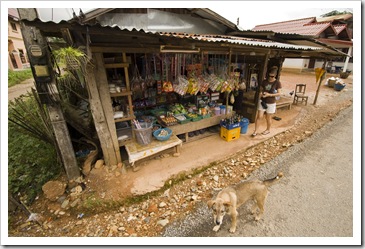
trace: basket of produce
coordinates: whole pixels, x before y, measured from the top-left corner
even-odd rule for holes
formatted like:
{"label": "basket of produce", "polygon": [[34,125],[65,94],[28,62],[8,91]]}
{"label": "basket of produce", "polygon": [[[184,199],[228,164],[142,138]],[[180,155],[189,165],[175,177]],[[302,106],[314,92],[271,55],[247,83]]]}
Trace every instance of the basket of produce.
{"label": "basket of produce", "polygon": [[153,135],[156,139],[160,141],[164,141],[168,140],[171,136],[172,134],[172,130],[168,128],[163,128],[159,129],[153,132]]}
{"label": "basket of produce", "polygon": [[191,121],[189,120],[191,119],[185,118],[187,117],[183,114],[176,114],[178,115],[173,115],[177,120],[179,124],[185,124]]}
{"label": "basket of produce", "polygon": [[159,117],[160,121],[162,124],[162,125],[166,126],[170,126],[178,124],[178,123],[177,119],[173,116],[165,116],[163,115]]}
{"label": "basket of produce", "polygon": [[199,115],[194,113],[189,113],[184,115],[188,118],[186,119],[188,119],[194,122],[197,121],[201,120],[203,118]]}

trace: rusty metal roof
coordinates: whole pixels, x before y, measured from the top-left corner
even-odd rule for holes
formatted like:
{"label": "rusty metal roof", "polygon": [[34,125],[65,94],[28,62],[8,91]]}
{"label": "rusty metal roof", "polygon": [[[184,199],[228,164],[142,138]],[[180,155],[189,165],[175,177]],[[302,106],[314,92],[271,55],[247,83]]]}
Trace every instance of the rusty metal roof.
{"label": "rusty metal roof", "polygon": [[273,31],[279,33],[298,34],[308,36],[317,36],[323,32],[326,28],[331,27],[331,22],[323,22],[317,23],[315,17],[306,18],[286,21],[268,24],[258,25],[253,28],[253,31]]}
{"label": "rusty metal roof", "polygon": [[345,28],[346,30],[347,25],[345,24],[339,24],[337,25],[333,25],[334,30],[335,28],[336,34],[337,34],[341,33]]}

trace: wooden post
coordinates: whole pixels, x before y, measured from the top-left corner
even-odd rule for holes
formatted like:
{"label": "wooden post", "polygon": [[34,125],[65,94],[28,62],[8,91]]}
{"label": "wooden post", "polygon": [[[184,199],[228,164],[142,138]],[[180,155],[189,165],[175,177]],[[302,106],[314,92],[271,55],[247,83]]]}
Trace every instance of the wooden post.
{"label": "wooden post", "polygon": [[[69,181],[71,182],[80,177],[80,171],[78,167],[77,162],[65,119],[64,118],[62,110],[57,100],[58,98],[57,93],[52,93],[52,98],[49,92],[49,88],[54,87],[55,83],[55,79],[50,58],[50,54],[46,40],[42,35],[39,29],[35,27],[26,26],[22,21],[20,24],[23,38],[36,84],[36,88],[41,101],[47,107],[51,123],[59,150],[62,161],[64,167]],[[36,10],[32,8],[18,8],[20,19],[34,20],[37,16]]]}
{"label": "wooden post", "polygon": [[110,134],[110,138],[113,147],[113,151],[116,155],[109,158],[110,162],[106,165],[115,165],[122,161],[121,158],[118,140],[116,135],[111,135],[112,134],[117,134],[116,127],[114,120],[114,114],[112,108],[112,103],[110,95],[107,77],[104,65],[104,59],[102,53],[94,53],[93,56],[95,65],[96,73],[94,76],[96,80],[96,86],[99,93],[102,110],[104,111],[105,118],[108,128]]}
{"label": "wooden post", "polygon": [[121,160],[119,155],[119,159],[116,152],[117,150],[119,154],[119,148],[115,148],[110,132],[106,116],[105,115],[100,94],[99,92],[97,80],[99,80],[105,75],[105,71],[104,66],[98,67],[101,62],[97,60],[100,56],[93,55],[93,60],[97,64],[95,65],[88,64],[86,70],[86,83],[89,93],[89,99],[91,112],[93,116],[95,126],[100,142],[101,147],[103,152],[104,160],[106,165],[118,165],[118,159]]}
{"label": "wooden post", "polygon": [[[322,82],[325,76],[326,72],[324,71],[323,75],[320,77],[318,85],[316,92],[315,98],[313,104],[314,105],[316,105],[317,100],[319,93],[321,85]],[[323,70],[325,70],[327,61],[327,58],[323,64],[322,69]]]}

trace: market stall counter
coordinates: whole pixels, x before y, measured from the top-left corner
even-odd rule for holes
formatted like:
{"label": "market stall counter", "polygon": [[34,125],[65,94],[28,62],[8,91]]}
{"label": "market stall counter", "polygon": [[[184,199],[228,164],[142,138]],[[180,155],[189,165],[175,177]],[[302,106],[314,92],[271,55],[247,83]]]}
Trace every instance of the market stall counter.
{"label": "market stall counter", "polygon": [[164,151],[168,149],[174,148],[175,150],[176,155],[180,155],[180,148],[182,145],[182,140],[181,140],[174,134],[173,133],[169,139],[165,141],[161,141],[154,139],[152,139],[151,143],[150,143],[146,145],[142,145],[140,144],[136,141],[134,139],[125,144],[125,148],[129,158],[129,163],[132,165],[133,169],[137,169],[135,167],[135,162],[139,160],[147,158],[151,156],[156,155],[160,152]]}
{"label": "market stall counter", "polygon": [[217,125],[221,122],[219,121],[225,118],[229,117],[235,114],[234,110],[233,112],[229,113],[225,115],[217,115],[199,120],[200,121],[185,123],[187,124],[182,124],[170,126],[169,127],[173,132],[173,134],[177,135],[184,134],[185,136],[185,142],[188,142],[188,137],[189,139],[188,133],[191,132],[202,129]]}

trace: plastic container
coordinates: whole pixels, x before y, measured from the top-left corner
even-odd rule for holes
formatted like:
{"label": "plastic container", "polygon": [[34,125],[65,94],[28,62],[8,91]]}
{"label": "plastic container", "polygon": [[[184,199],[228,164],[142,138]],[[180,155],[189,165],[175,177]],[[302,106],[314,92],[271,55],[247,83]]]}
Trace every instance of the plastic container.
{"label": "plastic container", "polygon": [[220,107],[215,107],[214,110],[214,112],[216,116],[221,114],[221,110]]}
{"label": "plastic container", "polygon": [[334,90],[339,91],[343,90],[346,85],[347,84],[334,84]]}
{"label": "plastic container", "polygon": [[240,123],[241,127],[241,129],[240,133],[242,134],[246,134],[248,129],[249,121],[250,120],[246,118],[242,118]]}
{"label": "plastic container", "polygon": [[145,122],[141,122],[139,123],[141,127],[142,128],[134,128],[135,136],[138,144],[143,145],[147,145],[151,143],[152,139],[152,132],[153,124],[151,123]]}
{"label": "plastic container", "polygon": [[227,109],[227,114],[232,113],[233,109],[233,106],[228,106]]}
{"label": "plastic container", "polygon": [[[153,132],[153,136],[158,140],[160,141],[164,141],[168,140],[171,136],[172,134],[172,130],[168,128],[163,128],[159,129]],[[159,135],[162,130],[165,130],[169,133],[165,136],[159,136]]]}
{"label": "plastic container", "polygon": [[222,115],[226,114],[226,108],[223,104],[221,107],[220,105],[220,114]]}

